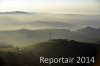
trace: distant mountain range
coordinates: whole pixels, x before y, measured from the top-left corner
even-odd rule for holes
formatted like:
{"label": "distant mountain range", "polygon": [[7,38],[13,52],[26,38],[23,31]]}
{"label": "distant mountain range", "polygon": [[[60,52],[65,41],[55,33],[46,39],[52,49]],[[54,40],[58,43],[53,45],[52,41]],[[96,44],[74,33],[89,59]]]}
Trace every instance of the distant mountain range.
{"label": "distant mountain range", "polygon": [[65,29],[46,29],[34,30],[22,29],[16,30],[4,31],[0,31],[0,41],[5,42],[11,44],[25,44],[34,43],[47,40],[54,39],[63,39],[74,40],[82,42],[97,43],[95,42],[100,41],[100,29],[98,29],[90,27],[85,27],[87,28],[80,29],[76,31],[72,31]]}
{"label": "distant mountain range", "polygon": [[[32,12],[20,11],[12,11],[8,12],[0,12],[0,14],[31,14],[35,13],[40,14],[56,14],[63,15],[63,16],[67,15],[74,16],[72,15],[77,16],[83,15],[84,16],[88,14],[82,14],[70,13],[58,13],[60,12],[56,13],[52,13],[46,12],[47,13],[43,12],[38,13],[40,12]],[[99,16],[100,16],[100,15],[96,15]]]}
{"label": "distant mountain range", "polygon": [[30,14],[30,12],[18,11],[14,11],[10,12],[0,12],[0,14]]}
{"label": "distant mountain range", "polygon": [[[87,28],[79,29],[79,30],[75,31],[76,34],[78,34],[80,38],[80,40],[82,40],[84,42],[85,40],[86,42],[95,42],[97,41],[100,40],[100,29],[97,29],[92,27],[86,27]],[[84,38],[84,39],[83,38]],[[83,40],[82,39],[83,39]]]}

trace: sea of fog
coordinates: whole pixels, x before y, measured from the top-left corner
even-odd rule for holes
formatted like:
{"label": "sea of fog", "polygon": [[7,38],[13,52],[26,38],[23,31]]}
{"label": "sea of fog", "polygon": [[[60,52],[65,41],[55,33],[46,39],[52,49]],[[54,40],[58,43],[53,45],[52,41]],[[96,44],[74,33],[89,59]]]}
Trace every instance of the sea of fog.
{"label": "sea of fog", "polygon": [[100,27],[100,15],[92,15],[76,14],[65,14],[59,13],[61,14],[55,13],[34,13],[32,14],[0,14],[0,30],[14,30],[23,28],[30,29],[44,29],[53,28],[57,28],[66,29],[75,30],[85,27],[89,26],[93,27],[98,28]]}

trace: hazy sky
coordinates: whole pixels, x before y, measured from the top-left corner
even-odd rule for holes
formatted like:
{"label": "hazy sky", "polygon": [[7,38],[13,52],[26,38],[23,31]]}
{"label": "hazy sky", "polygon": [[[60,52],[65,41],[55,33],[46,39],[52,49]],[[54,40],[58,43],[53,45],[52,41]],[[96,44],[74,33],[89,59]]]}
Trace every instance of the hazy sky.
{"label": "hazy sky", "polygon": [[31,11],[35,12],[33,11],[40,12],[60,12],[75,11],[89,11],[87,12],[92,11],[100,11],[99,8],[99,0],[0,0],[0,11],[18,11],[16,10],[23,11]]}

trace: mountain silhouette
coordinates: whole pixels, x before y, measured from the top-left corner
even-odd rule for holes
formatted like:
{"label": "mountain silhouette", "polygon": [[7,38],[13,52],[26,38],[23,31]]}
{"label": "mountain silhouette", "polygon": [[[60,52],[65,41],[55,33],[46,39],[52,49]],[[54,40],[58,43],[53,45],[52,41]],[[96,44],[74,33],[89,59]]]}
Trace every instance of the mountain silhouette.
{"label": "mountain silhouette", "polygon": [[0,12],[0,14],[31,14],[29,12],[19,11],[14,11],[10,12]]}
{"label": "mountain silhouette", "polygon": [[99,34],[100,36],[100,30],[92,27],[85,27],[87,28],[80,29],[77,31],[76,32],[82,35],[89,37],[94,38],[99,40],[100,39]]}
{"label": "mountain silhouette", "polygon": [[35,42],[38,42],[48,40],[50,39],[50,33],[51,35],[51,39],[64,39],[74,40],[78,41],[83,42],[95,43],[100,40],[100,33],[99,29],[89,27],[85,27],[87,28],[80,29],[76,31],[72,31],[65,29],[47,29],[33,30],[26,29],[22,28],[24,29],[14,30],[4,31],[0,31],[0,38],[2,42],[4,42],[14,44],[25,44],[33,42],[37,43]]}

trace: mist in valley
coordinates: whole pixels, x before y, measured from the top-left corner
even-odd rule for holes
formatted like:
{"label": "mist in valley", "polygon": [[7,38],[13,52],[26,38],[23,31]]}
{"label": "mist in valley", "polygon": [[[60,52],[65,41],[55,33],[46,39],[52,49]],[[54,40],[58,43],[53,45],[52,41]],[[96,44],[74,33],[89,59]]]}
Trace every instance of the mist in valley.
{"label": "mist in valley", "polygon": [[[0,66],[100,66],[100,20],[100,1],[98,0],[0,0]],[[68,63],[51,63],[53,64],[45,63],[40,63],[40,59],[41,55],[43,57],[53,58],[57,58],[55,59],[62,57],[66,58],[69,57],[74,57],[75,59],[72,64]],[[80,63],[76,63],[78,58],[76,60],[76,57],[80,57]],[[48,62],[50,60],[45,59],[45,61],[47,61]]]}
{"label": "mist in valley", "polygon": [[[7,44],[16,45],[26,45],[39,42],[49,40],[50,38],[50,34],[49,36],[50,32],[52,35],[52,39],[67,39],[74,40],[78,41],[95,43],[95,42],[100,40],[99,36],[100,30],[99,31],[100,23],[100,15],[96,15],[82,14],[73,14],[57,13],[44,13],[28,12],[21,12],[20,14],[20,10],[17,14],[17,12],[10,12],[4,13],[0,13],[0,42],[9,43]],[[91,28],[87,31],[90,31],[95,29],[95,31],[91,33],[94,33],[90,35],[86,35],[90,32],[84,31],[82,33],[86,33],[87,34],[81,34],[81,33],[81,32],[77,30],[82,29],[84,30],[86,28],[87,30],[89,25],[90,27]],[[94,29],[91,29],[92,28]]]}
{"label": "mist in valley", "polygon": [[34,30],[38,29],[42,29],[53,28],[60,28],[65,29],[63,28],[71,30],[75,30],[89,26],[93,27],[98,28],[100,27],[99,24],[100,26],[100,18],[99,20],[100,15],[93,15],[77,14],[71,14],[55,13],[34,13],[34,12],[30,14],[0,14],[0,30],[15,30],[23,28],[30,29],[36,29]]}

